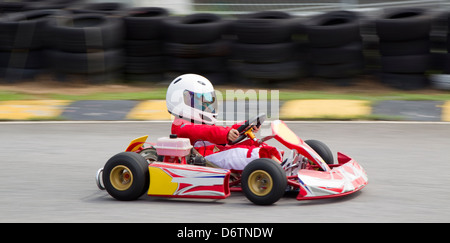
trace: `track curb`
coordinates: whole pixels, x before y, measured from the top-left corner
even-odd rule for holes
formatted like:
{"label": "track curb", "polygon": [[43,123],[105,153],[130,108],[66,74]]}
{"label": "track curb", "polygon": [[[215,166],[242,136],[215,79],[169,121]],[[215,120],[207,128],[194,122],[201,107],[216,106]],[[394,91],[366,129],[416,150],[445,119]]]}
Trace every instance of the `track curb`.
{"label": "track curb", "polygon": [[[278,109],[272,109],[271,118],[277,118],[285,120],[376,120],[399,121],[450,121],[450,101],[420,101],[388,100],[375,102],[355,100],[320,99],[322,100],[300,100],[280,101]],[[14,101],[0,101],[0,121],[48,120],[75,121],[126,121],[141,120],[158,121],[171,120],[171,116],[168,114],[164,100],[146,100],[142,101],[126,100],[84,100],[80,101],[60,100],[18,100]],[[219,116],[219,120],[227,120],[231,117],[237,118],[233,114],[225,112]],[[258,112],[250,110],[243,111],[239,105],[237,110],[232,112],[241,114],[246,112],[251,114]]]}

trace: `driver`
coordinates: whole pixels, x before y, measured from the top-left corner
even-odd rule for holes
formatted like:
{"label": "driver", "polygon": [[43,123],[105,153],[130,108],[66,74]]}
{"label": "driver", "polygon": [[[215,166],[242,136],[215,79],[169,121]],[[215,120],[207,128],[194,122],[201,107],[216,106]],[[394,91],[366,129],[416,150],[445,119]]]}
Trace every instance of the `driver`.
{"label": "driver", "polygon": [[[191,143],[197,151],[209,161],[222,168],[228,169],[243,170],[246,165],[255,159],[260,158],[270,158],[280,163],[282,156],[282,152],[275,148],[264,143],[260,144],[249,139],[237,144],[229,145],[240,136],[237,129],[242,123],[236,124],[230,127],[219,126],[215,125],[217,114],[217,103],[215,91],[210,81],[204,77],[196,74],[184,74],[174,79],[169,86],[166,95],[166,102],[169,113],[176,117],[172,124],[171,133],[183,138],[189,138]],[[253,127],[255,132],[259,131],[259,127]]]}

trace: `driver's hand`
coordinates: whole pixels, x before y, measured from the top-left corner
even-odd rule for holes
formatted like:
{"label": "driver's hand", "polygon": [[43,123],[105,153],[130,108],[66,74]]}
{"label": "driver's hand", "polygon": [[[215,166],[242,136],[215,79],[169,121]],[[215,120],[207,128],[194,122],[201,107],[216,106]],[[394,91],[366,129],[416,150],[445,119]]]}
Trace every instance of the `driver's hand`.
{"label": "driver's hand", "polygon": [[235,129],[231,129],[228,134],[227,137],[230,142],[231,142],[235,140],[239,137],[239,132]]}
{"label": "driver's hand", "polygon": [[252,129],[253,133],[257,133],[260,129],[260,126],[254,126],[252,127],[253,131]]}

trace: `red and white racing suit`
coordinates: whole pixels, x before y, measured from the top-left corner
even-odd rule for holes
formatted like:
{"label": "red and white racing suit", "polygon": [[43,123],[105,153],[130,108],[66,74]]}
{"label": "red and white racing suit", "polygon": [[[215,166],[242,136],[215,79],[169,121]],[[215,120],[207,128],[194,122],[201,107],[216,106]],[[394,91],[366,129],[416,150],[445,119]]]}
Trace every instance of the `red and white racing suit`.
{"label": "red and white racing suit", "polygon": [[202,155],[208,160],[212,162],[221,168],[239,170],[243,170],[245,166],[253,160],[259,158],[270,158],[275,157],[281,161],[282,156],[282,152],[275,148],[264,143],[260,144],[249,139],[234,145],[228,145],[228,132],[232,129],[237,129],[241,124],[236,124],[231,127],[225,127],[213,125],[199,124],[192,123],[184,119],[176,118],[172,124],[171,133],[176,135],[181,138],[189,138],[191,143],[197,150]]}

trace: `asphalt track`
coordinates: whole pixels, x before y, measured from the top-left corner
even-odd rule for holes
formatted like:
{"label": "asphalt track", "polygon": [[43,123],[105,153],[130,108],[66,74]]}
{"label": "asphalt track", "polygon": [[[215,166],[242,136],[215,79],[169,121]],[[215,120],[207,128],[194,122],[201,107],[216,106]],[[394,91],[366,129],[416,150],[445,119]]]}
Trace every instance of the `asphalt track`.
{"label": "asphalt track", "polygon": [[113,155],[123,150],[131,139],[146,134],[150,135],[150,139],[168,135],[170,125],[166,122],[89,122],[85,123],[69,122],[2,122],[0,126],[0,172],[0,222],[215,222],[418,222],[450,222],[450,123],[390,122],[291,122],[287,125],[304,139],[320,139],[330,146],[333,152],[341,151],[353,157],[366,169],[369,179],[369,185],[359,192],[342,198],[312,201],[297,201],[291,196],[284,197],[274,205],[265,207],[253,205],[240,193],[234,193],[226,200],[208,200],[153,198],[145,196],[136,201],[128,202],[117,201],[96,187],[94,178],[97,170]]}

